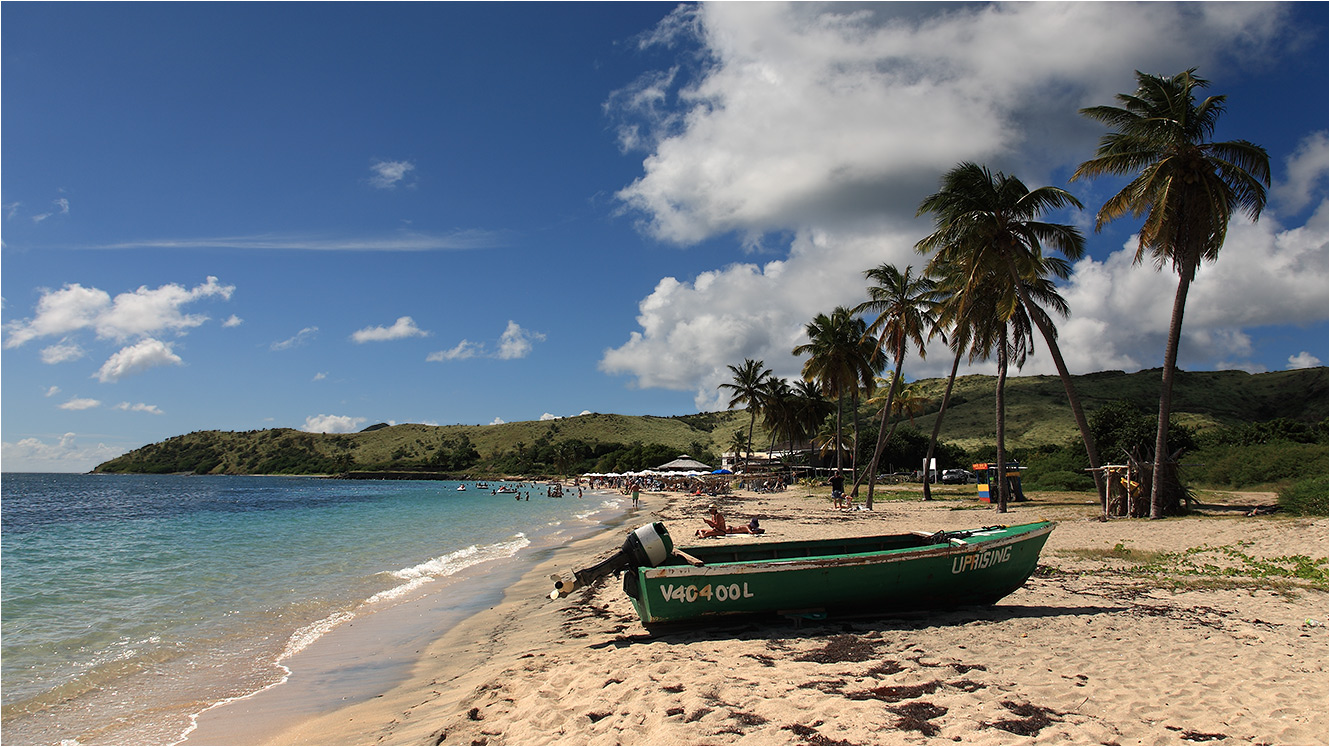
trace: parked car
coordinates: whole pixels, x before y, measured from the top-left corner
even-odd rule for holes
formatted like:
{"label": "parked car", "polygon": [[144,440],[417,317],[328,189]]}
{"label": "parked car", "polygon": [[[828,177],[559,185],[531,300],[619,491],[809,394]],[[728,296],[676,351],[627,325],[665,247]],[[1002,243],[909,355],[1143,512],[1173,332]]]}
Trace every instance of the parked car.
{"label": "parked car", "polygon": [[967,484],[973,481],[973,474],[967,470],[961,469],[951,469],[943,471],[941,478],[942,484]]}

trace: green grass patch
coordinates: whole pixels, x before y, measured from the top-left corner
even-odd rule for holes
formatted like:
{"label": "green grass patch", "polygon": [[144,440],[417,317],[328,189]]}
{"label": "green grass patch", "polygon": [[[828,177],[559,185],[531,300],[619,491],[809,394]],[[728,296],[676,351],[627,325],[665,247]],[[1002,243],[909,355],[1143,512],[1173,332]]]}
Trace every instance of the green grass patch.
{"label": "green grass patch", "polygon": [[1144,551],[1127,547],[1122,543],[1117,543],[1112,549],[1077,549],[1061,551],[1057,554],[1087,560],[1119,560],[1126,561],[1143,566],[1152,565],[1161,561],[1166,554],[1150,551]]}
{"label": "green grass patch", "polygon": [[1258,588],[1313,587],[1330,591],[1330,560],[1325,557],[1317,559],[1304,555],[1294,555],[1265,558],[1252,556],[1246,551],[1254,543],[1240,542],[1230,546],[1201,546],[1174,553],[1139,550],[1120,543],[1109,549],[1072,549],[1055,552],[1057,556],[1093,561],[1124,561],[1130,565],[1110,572],[1155,578],[1154,586],[1195,589],[1214,588]]}

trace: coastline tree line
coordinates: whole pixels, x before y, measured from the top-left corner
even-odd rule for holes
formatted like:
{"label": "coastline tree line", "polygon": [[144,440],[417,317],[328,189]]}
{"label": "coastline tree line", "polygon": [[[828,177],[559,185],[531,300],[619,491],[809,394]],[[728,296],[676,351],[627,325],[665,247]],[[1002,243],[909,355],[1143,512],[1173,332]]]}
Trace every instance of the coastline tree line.
{"label": "coastline tree line", "polygon": [[[1072,181],[1112,175],[1130,180],[1095,213],[1095,230],[1120,217],[1143,218],[1135,262],[1149,258],[1158,270],[1170,265],[1179,277],[1164,355],[1158,410],[1151,443],[1142,443],[1140,417],[1121,408],[1102,410],[1094,424],[1086,415],[1059,350],[1054,317],[1067,318],[1069,310],[1053,279],[1066,279],[1086,248],[1083,234],[1073,225],[1041,221],[1045,214],[1082,205],[1067,189],[1049,186],[1030,189],[1018,178],[966,161],[943,174],[939,191],[922,200],[916,214],[933,216],[936,230],[918,241],[915,250],[928,259],[922,272],[887,264],[866,270],[868,301],[816,316],[804,329],[809,340],[791,351],[806,358],[800,383],[835,403],[835,427],[816,434],[820,450],[834,454],[836,467],[844,470],[847,455],[855,477],[852,495],[867,481],[866,504],[870,509],[880,464],[897,431],[890,419],[920,406],[902,380],[903,363],[912,351],[923,358],[926,339],[939,338],[954,352],[950,375],[924,459],[936,456],[938,436],[960,360],[997,362],[994,459],[1000,466],[1012,460],[1005,443],[1005,387],[1010,366],[1020,369],[1036,348],[1036,330],[1055,364],[1080,435],[1083,459],[1057,454],[1061,483],[1078,484],[1087,467],[1107,511],[1107,480],[1100,454],[1119,459],[1118,449],[1147,469],[1150,477],[1141,480],[1151,519],[1181,512],[1188,494],[1178,473],[1178,456],[1198,446],[1193,434],[1171,422],[1178,345],[1189,286],[1202,262],[1216,260],[1235,211],[1258,220],[1270,181],[1268,155],[1264,148],[1244,140],[1211,141],[1226,98],[1220,94],[1197,101],[1197,92],[1209,84],[1191,69],[1167,78],[1137,71],[1137,91],[1117,96],[1118,106],[1091,106],[1080,113],[1108,127],[1094,156],[1074,171]],[[775,379],[762,361],[746,360],[732,370],[730,407],[745,405],[752,413],[745,450],[750,455],[757,412],[761,412],[771,431],[808,436],[807,424],[796,413],[810,412],[818,396]],[[859,400],[882,390],[876,434],[858,418]],[[999,480],[997,512],[1007,511],[1008,485]],[[844,412],[847,397],[852,414],[851,435],[846,436]],[[890,380],[878,376],[894,361]],[[931,499],[931,488],[925,479],[923,499]],[[1268,430],[1291,436],[1289,429],[1276,426]],[[1318,488],[1324,504],[1325,481]]]}

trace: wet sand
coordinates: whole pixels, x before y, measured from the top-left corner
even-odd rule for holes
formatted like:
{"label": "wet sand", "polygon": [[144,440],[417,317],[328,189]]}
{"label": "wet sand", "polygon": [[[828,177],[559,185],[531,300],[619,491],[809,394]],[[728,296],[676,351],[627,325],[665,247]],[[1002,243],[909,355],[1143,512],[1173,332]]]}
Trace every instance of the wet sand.
{"label": "wet sand", "polygon": [[[963,528],[1048,518],[1059,521],[1041,557],[1041,568],[1027,584],[994,607],[798,623],[784,618],[748,619],[654,635],[644,629],[614,578],[559,601],[548,600],[549,574],[585,566],[620,546],[625,529],[612,530],[559,551],[508,587],[503,599],[428,645],[406,682],[373,697],[254,740],[280,744],[1324,744],[1330,739],[1326,590],[1323,583],[1273,578],[1269,569],[1294,567],[1288,556],[1327,557],[1327,520],[1244,515],[1251,504],[1273,502],[1269,496],[1232,496],[1180,519],[1096,521],[1098,506],[1083,494],[1039,495],[999,517],[959,487],[933,502],[881,500],[873,512],[835,512],[824,494],[795,487],[781,494],[726,496],[720,504],[732,524],[759,516],[770,540]],[[663,519],[681,543],[697,527],[708,498],[647,495],[629,527]],[[743,535],[697,542],[752,541]]]}

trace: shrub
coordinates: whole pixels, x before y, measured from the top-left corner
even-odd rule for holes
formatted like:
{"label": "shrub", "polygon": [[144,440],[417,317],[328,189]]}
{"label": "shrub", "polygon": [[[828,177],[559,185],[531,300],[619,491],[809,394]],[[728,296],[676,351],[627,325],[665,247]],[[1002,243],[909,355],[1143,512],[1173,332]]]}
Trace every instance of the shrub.
{"label": "shrub", "polygon": [[1183,457],[1182,462],[1197,465],[1187,470],[1188,476],[1198,484],[1240,488],[1289,480],[1299,480],[1326,476],[1326,447],[1322,445],[1280,442],[1247,446],[1213,446]]}
{"label": "shrub", "polygon": [[1325,516],[1330,509],[1330,481],[1323,477],[1304,479],[1278,491],[1278,502],[1282,510],[1295,515],[1312,515]]}
{"label": "shrub", "polygon": [[1022,479],[1023,486],[1029,489],[1050,490],[1095,490],[1094,480],[1086,473],[1077,473],[1065,470],[1047,472],[1032,479]]}

